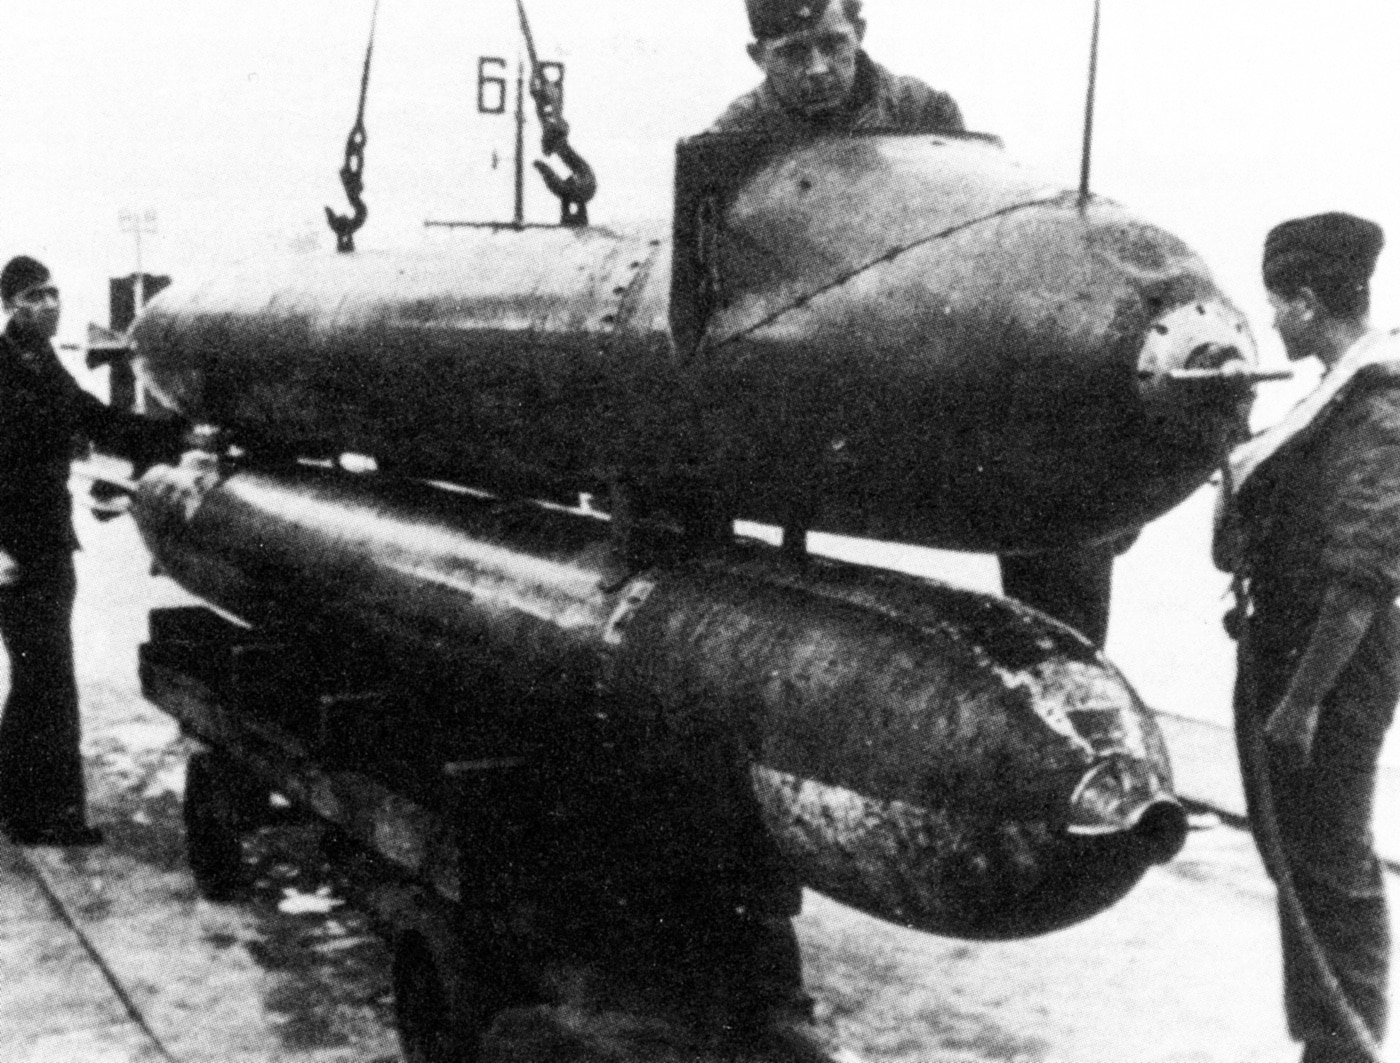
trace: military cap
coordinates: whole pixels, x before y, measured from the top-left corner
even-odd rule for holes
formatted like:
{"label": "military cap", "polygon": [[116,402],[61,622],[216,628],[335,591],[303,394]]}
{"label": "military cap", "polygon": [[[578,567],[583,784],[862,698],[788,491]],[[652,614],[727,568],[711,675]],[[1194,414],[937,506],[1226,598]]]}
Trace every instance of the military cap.
{"label": "military cap", "polygon": [[1374,222],[1342,212],[1331,212],[1286,221],[1273,228],[1266,237],[1262,268],[1266,288],[1277,289],[1310,284],[1320,280],[1362,287],[1369,282],[1384,242],[1383,229]]}
{"label": "military cap", "polygon": [[822,18],[830,0],[746,0],[749,22],[755,39],[760,41],[790,34],[813,24]]}
{"label": "military cap", "polygon": [[20,255],[11,259],[0,272],[0,300],[8,302],[21,292],[37,284],[43,284],[50,279],[50,272],[43,264],[28,256]]}

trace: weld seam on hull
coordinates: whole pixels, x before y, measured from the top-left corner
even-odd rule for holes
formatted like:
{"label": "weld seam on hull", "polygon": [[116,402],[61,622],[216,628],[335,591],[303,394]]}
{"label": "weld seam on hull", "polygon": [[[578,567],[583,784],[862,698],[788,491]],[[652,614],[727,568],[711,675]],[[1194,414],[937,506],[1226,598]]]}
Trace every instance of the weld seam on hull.
{"label": "weld seam on hull", "polygon": [[794,310],[831,291],[838,289],[862,274],[918,248],[987,222],[1027,209],[1063,201],[1071,197],[1071,193],[1061,192],[1052,196],[1015,204],[961,223],[921,238],[911,243],[890,249],[878,257],[851,270],[830,283],[826,284],[757,322],[702,348],[709,351],[717,350],[742,339],[772,324]]}

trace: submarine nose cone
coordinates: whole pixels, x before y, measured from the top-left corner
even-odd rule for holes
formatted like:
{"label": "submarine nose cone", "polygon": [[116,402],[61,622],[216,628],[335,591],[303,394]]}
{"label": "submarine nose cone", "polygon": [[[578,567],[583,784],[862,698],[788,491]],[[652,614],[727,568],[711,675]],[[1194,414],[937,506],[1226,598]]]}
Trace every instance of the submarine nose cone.
{"label": "submarine nose cone", "polygon": [[[1181,371],[1195,371],[1209,381],[1211,372],[1256,369],[1258,360],[1254,342],[1246,320],[1239,311],[1220,297],[1188,301],[1161,314],[1149,324],[1137,362],[1137,376],[1143,401],[1149,408],[1177,401],[1191,392],[1183,392],[1174,376]],[[1228,383],[1231,378],[1223,373],[1221,379]]]}
{"label": "submarine nose cone", "polygon": [[1090,768],[1079,781],[1071,798],[1067,833],[1088,838],[1115,836],[1130,837],[1141,846],[1146,862],[1153,864],[1166,863],[1176,856],[1184,845],[1188,829],[1186,815],[1178,802],[1157,786],[1153,775],[1133,770],[1132,766],[1115,757],[1101,762]]}

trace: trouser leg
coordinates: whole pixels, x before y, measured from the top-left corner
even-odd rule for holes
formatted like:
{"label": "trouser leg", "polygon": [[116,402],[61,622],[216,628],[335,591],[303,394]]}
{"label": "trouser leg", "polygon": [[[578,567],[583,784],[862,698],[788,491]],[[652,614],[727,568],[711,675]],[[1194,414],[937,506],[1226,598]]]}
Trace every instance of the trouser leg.
{"label": "trouser leg", "polygon": [[805,990],[800,951],[792,920],[802,907],[801,882],[768,833],[750,783],[748,766],[726,741],[714,736],[700,743],[691,763],[642,788],[658,801],[651,814],[644,844],[662,844],[669,855],[651,882],[642,882],[655,922],[655,954],[665,958],[658,976],[676,985],[681,1006],[702,1029],[726,1030],[741,1043],[773,1024],[801,1024],[811,1019],[812,1000]]}
{"label": "trouser leg", "polygon": [[[1378,1041],[1385,1033],[1388,995],[1389,921],[1381,867],[1372,842],[1371,821],[1377,765],[1384,733],[1376,718],[1388,720],[1395,693],[1387,693],[1388,704],[1376,705],[1345,671],[1335,696],[1325,703],[1310,767],[1303,773],[1270,772],[1290,810],[1282,822],[1297,893],[1309,924],[1349,1004]],[[1283,923],[1285,1001],[1291,1033],[1301,1040],[1350,1040],[1293,922],[1286,914]]]}
{"label": "trouser leg", "polygon": [[[1388,963],[1390,944],[1388,913],[1384,896],[1358,899],[1327,885],[1319,886],[1300,874],[1294,881],[1311,929],[1317,939],[1348,1004],[1377,1041],[1383,1038],[1387,1023]],[[1336,1058],[1364,1060],[1323,986],[1289,912],[1279,912],[1284,964],[1284,1002],[1291,1036],[1301,1041],[1334,1045],[1337,1050],[1351,1050],[1350,1056],[1338,1052]]]}
{"label": "trouser leg", "polygon": [[[1383,626],[1364,641],[1322,708],[1312,759],[1307,769],[1293,772],[1275,761],[1268,768],[1276,820],[1302,911],[1348,1004],[1378,1041],[1384,1035],[1387,1019],[1389,923],[1380,864],[1373,847],[1370,827],[1378,758],[1400,688],[1395,676],[1396,641]],[[1291,1035],[1309,1044],[1309,1052],[1317,1059],[1362,1060],[1303,940],[1293,915],[1280,903],[1285,1005]],[[1259,726],[1286,687],[1291,654],[1267,652],[1257,661],[1259,705],[1240,726]],[[1259,822],[1258,781],[1245,778],[1252,821]],[[1393,628],[1392,617],[1381,622]]]}
{"label": "trouser leg", "polygon": [[85,798],[80,747],[80,729],[71,626],[76,583],[71,555],[65,554],[23,565],[18,584],[0,591],[0,631],[10,663],[10,689],[0,721],[0,813],[12,822],[37,825],[84,817]]}
{"label": "trouser leg", "polygon": [[1005,555],[998,557],[1003,593],[1042,611],[1074,628],[1097,646],[1103,647],[1108,629],[1114,558],[1126,547],[1118,540],[1076,549],[1028,555]]}

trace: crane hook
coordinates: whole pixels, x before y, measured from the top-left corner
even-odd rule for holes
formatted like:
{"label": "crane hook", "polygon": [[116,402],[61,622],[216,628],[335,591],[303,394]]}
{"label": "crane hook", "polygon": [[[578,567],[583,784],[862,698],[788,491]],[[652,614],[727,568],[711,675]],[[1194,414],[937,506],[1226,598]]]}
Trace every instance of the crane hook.
{"label": "crane hook", "polygon": [[340,180],[354,213],[349,217],[337,214],[329,207],[325,208],[328,225],[336,236],[338,253],[354,252],[353,236],[364,224],[369,211],[362,198],[363,186],[364,152],[367,141],[364,119],[379,3],[375,0],[363,66],[356,120],[347,138],[345,152],[345,161],[339,172]]}
{"label": "crane hook", "polygon": [[561,225],[582,227],[588,224],[587,204],[597,192],[597,179],[591,167],[568,143],[569,127],[562,114],[562,88],[559,82],[550,80],[545,74],[545,65],[539,61],[523,0],[516,1],[522,31],[527,47],[531,68],[530,91],[542,129],[542,151],[546,156],[557,155],[569,170],[569,176],[563,178],[541,160],[533,163],[550,192],[559,198],[561,206]]}
{"label": "crane hook", "polygon": [[347,140],[345,163],[339,172],[341,182],[353,211],[353,216],[338,215],[328,206],[324,208],[329,226],[336,236],[338,253],[354,252],[353,236],[365,223],[369,211],[362,197],[363,183],[364,148],[367,138],[362,121],[357,121]]}
{"label": "crane hook", "polygon": [[569,171],[568,177],[560,176],[544,161],[535,161],[534,165],[550,192],[561,201],[561,224],[567,226],[588,226],[587,204],[597,192],[597,178],[591,166],[573,149],[568,140],[569,130],[567,122],[556,113],[545,120],[542,141],[542,150],[545,155],[557,155]]}

